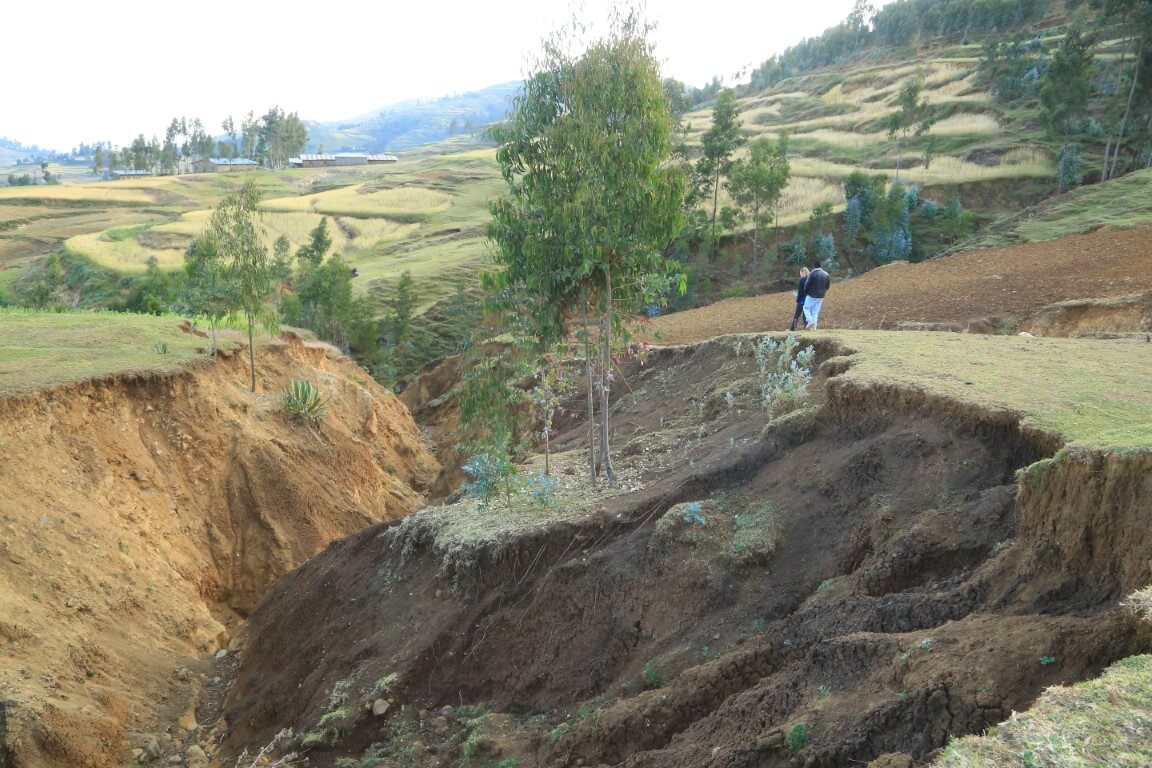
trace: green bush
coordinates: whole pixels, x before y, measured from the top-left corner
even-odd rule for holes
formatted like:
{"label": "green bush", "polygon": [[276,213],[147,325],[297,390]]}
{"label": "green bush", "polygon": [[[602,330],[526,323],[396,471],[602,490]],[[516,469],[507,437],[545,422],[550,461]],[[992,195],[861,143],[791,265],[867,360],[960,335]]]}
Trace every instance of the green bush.
{"label": "green bush", "polygon": [[282,404],[286,412],[292,415],[317,423],[323,420],[326,414],[326,401],[317,388],[309,381],[302,379],[295,379],[289,386],[282,400]]}
{"label": "green bush", "polygon": [[653,662],[649,661],[643,668],[642,673],[642,678],[647,689],[654,689],[662,687],[664,682],[658,671],[657,671]]}
{"label": "green bush", "polygon": [[778,342],[770,337],[763,337],[755,348],[755,352],[760,375],[762,397],[765,407],[771,412],[778,415],[799,406],[808,397],[808,386],[812,378],[811,370],[815,356],[814,348],[810,345],[800,350],[799,341],[794,334],[790,334],[782,341]]}
{"label": "green bush", "polygon": [[786,745],[792,754],[796,754],[809,744],[808,724],[801,722],[793,726],[789,731],[786,738]]}

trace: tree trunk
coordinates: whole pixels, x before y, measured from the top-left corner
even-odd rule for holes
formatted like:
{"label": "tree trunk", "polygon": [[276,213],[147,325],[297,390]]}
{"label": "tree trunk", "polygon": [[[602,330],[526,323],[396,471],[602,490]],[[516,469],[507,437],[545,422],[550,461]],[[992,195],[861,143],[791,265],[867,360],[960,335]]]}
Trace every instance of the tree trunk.
{"label": "tree trunk", "polygon": [[779,209],[780,203],[778,199],[774,207],[774,246],[777,250],[777,261],[779,256]]}
{"label": "tree trunk", "polygon": [[251,381],[251,390],[254,394],[256,391],[256,385],[254,359],[253,326],[253,319],[249,316],[248,321],[249,348]]}
{"label": "tree trunk", "polygon": [[605,303],[601,335],[601,375],[600,453],[601,465],[609,483],[616,483],[616,478],[610,455],[609,434],[609,402],[610,396],[609,379],[611,368],[612,314],[612,287],[610,266],[605,267]]}
{"label": "tree trunk", "polygon": [[586,365],[587,387],[587,443],[589,460],[590,480],[595,487],[597,475],[595,455],[595,424],[594,391],[591,350],[588,325],[588,296],[585,290],[583,305],[583,318],[584,350]]}
{"label": "tree trunk", "polygon": [[1102,182],[1108,180],[1109,176],[1109,162],[1112,145],[1112,137],[1109,136],[1104,150],[1102,171],[1100,181]]}
{"label": "tree trunk", "polygon": [[1118,127],[1116,145],[1113,151],[1113,157],[1111,166],[1108,176],[1110,178],[1114,176],[1116,171],[1116,164],[1118,160],[1120,143],[1121,143],[1128,118],[1129,118],[1139,73],[1140,63],[1140,56],[1137,55],[1132,78],[1132,82],[1126,105],[1126,109]]}
{"label": "tree trunk", "polygon": [[753,250],[753,262],[757,262],[759,253],[759,212],[757,208],[753,213],[754,219]]}
{"label": "tree trunk", "polygon": [[[1058,166],[1057,170],[1058,176],[1058,193],[1062,194],[1066,191],[1065,184],[1065,175],[1061,166],[1062,161],[1058,159]],[[1062,145],[1058,158],[1066,158],[1067,154],[1068,144],[1067,135],[1065,135],[1065,140]]]}
{"label": "tree trunk", "polygon": [[550,476],[550,427],[546,424],[544,433],[545,451],[545,476]]}
{"label": "tree trunk", "polygon": [[[545,476],[550,476],[550,434],[555,408],[555,404],[554,396],[550,387],[545,391],[548,398],[545,410],[544,438],[545,456]],[[558,381],[559,372],[556,380]]]}
{"label": "tree trunk", "polygon": [[894,183],[898,184],[900,181],[900,176],[901,154],[903,142],[898,142],[897,145],[895,175]]}
{"label": "tree trunk", "polygon": [[717,167],[716,175],[714,181],[714,202],[711,225],[711,235],[710,256],[715,256],[718,252],[718,246],[716,234],[716,229],[718,205],[718,194],[720,175],[719,165]]}
{"label": "tree trunk", "polygon": [[216,322],[214,320],[210,322],[210,326],[212,334],[212,355],[215,359],[218,353],[217,338]]}

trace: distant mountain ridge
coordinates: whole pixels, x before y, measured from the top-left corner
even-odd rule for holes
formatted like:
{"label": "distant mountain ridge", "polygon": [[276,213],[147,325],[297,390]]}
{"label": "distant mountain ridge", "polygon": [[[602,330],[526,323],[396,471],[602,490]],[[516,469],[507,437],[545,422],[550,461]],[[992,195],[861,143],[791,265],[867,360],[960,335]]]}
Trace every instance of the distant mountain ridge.
{"label": "distant mountain ridge", "polygon": [[476,91],[429,100],[409,100],[393,104],[356,117],[330,122],[305,121],[309,131],[308,150],[377,152],[406,149],[438,141],[457,135],[477,132],[489,124],[503,120],[522,86],[518,80],[492,86]]}

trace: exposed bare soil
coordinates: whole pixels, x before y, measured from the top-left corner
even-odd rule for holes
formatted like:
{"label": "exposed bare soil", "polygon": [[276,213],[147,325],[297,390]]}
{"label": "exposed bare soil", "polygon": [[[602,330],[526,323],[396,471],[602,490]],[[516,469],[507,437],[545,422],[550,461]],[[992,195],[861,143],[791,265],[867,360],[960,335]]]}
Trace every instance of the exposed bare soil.
{"label": "exposed bare soil", "polygon": [[[899,263],[885,266],[832,286],[820,315],[822,328],[895,328],[909,324],[935,324],[950,329],[989,333],[1013,330],[1032,314],[1049,305],[1070,300],[1109,298],[1152,290],[1152,229],[1144,227],[1121,230],[1108,228],[1059,240],[957,254],[915,264]],[[666,315],[651,322],[651,336],[659,335],[660,343],[679,344],[704,340],[720,334],[787,330],[794,310],[794,297],[787,292],[754,297],[729,299],[702,308]],[[1141,330],[1140,324],[1111,322],[1107,330]],[[1053,326],[1053,335],[1067,335],[1069,330]]]}
{"label": "exposed bare soil", "polygon": [[[329,766],[345,755],[372,766],[494,766],[511,757],[521,765],[734,766],[920,765],[955,735],[978,732],[1028,705],[1046,685],[1083,679],[1120,657],[1152,648],[1152,636],[1117,607],[1117,599],[1146,580],[1152,542],[1140,515],[1152,501],[1152,475],[1147,458],[1072,452],[1035,464],[1060,446],[1052,437],[1021,429],[1014,416],[936,401],[898,389],[863,388],[835,377],[849,362],[828,345],[818,351],[828,377],[813,407],[771,422],[756,403],[752,360],[728,338],[693,347],[657,349],[646,367],[625,371],[631,388],[616,401],[614,437],[634,478],[586,510],[508,536],[474,541],[449,534],[444,515],[477,515],[467,504],[375,526],[342,540],[276,583],[251,616],[226,712],[226,748],[234,753],[268,743],[282,727],[295,729],[284,749],[304,753],[311,765]],[[584,428],[574,420],[557,442],[560,451],[578,446]]]}
{"label": "exposed bare soil", "polygon": [[[231,634],[273,581],[335,540],[370,524],[402,516],[424,503],[426,490],[439,469],[405,408],[354,365],[325,348],[290,338],[257,351],[259,396],[248,392],[247,355],[210,362],[175,375],[90,382],[0,401],[0,765],[9,768],[123,765],[155,735],[164,758],[181,750],[196,711],[222,683],[204,659],[231,644]],[[292,421],[279,409],[279,396],[295,376],[313,380],[329,399],[326,421],[316,427]]]}

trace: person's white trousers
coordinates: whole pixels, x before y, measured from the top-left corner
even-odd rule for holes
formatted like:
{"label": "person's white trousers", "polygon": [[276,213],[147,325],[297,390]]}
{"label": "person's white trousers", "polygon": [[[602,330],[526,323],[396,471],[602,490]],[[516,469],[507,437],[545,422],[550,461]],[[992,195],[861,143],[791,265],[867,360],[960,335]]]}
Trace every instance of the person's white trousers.
{"label": "person's white trousers", "polygon": [[816,298],[808,295],[804,300],[803,311],[808,330],[817,328],[819,315],[824,298]]}

